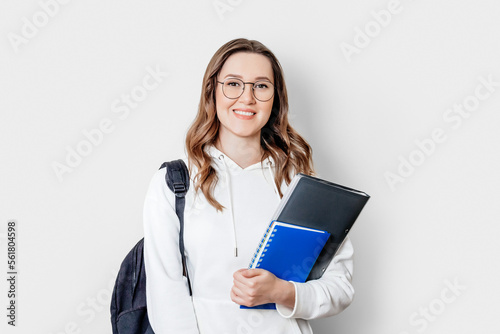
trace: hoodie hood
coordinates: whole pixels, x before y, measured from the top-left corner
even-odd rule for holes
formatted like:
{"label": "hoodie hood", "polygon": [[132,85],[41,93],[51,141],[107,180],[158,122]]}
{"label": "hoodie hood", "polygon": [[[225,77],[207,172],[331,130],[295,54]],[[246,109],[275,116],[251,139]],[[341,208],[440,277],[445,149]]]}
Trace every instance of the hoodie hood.
{"label": "hoodie hood", "polygon": [[277,197],[280,200],[279,192],[274,181],[274,173],[273,171],[274,161],[272,157],[268,157],[261,162],[258,162],[245,168],[241,167],[224,153],[211,144],[205,148],[205,152],[210,155],[215,166],[214,167],[223,174],[226,180],[226,190],[228,194],[229,202],[229,207],[227,208],[230,212],[231,222],[232,220],[233,233],[234,255],[236,258],[238,255],[238,249],[236,233],[236,226],[233,211],[233,198],[231,188],[231,175],[236,175],[245,171],[248,171],[256,169],[262,169],[263,173],[266,169],[270,175],[270,179]]}
{"label": "hoodie hood", "polygon": [[[270,156],[265,159],[261,162],[258,162],[245,168],[241,167],[224,153],[211,144],[205,148],[205,152],[212,157],[214,162],[217,166],[219,170],[225,169],[232,173],[239,173],[243,171],[258,169],[262,169],[269,168],[269,166],[274,166],[274,160]],[[274,180],[274,174],[273,177]]]}

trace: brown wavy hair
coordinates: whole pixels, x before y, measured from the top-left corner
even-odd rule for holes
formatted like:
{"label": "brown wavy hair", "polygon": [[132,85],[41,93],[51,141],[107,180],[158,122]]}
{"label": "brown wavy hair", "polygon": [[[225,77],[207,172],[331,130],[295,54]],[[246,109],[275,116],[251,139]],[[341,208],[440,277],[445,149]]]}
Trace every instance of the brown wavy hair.
{"label": "brown wavy hair", "polygon": [[193,171],[193,165],[197,167],[198,171],[194,179],[195,192],[201,189],[209,203],[220,212],[224,207],[213,197],[213,192],[218,179],[216,171],[211,164],[211,158],[204,150],[207,145],[215,145],[218,135],[220,124],[216,111],[215,92],[217,85],[217,77],[226,60],[232,55],[239,52],[256,53],[267,57],[271,62],[274,78],[275,94],[270,118],[261,131],[261,146],[264,152],[261,158],[261,162],[270,156],[274,160],[276,169],[274,182],[277,186],[281,198],[283,195],[280,188],[283,179],[288,186],[291,181],[292,176],[299,172],[309,175],[315,175],[312,158],[312,148],[298,132],[291,127],[288,120],[288,97],[282,68],[276,57],[268,48],[258,41],[241,38],[229,41],[216,51],[209,63],[203,78],[201,95],[197,115],[189,129],[186,136],[186,147],[189,169]]}

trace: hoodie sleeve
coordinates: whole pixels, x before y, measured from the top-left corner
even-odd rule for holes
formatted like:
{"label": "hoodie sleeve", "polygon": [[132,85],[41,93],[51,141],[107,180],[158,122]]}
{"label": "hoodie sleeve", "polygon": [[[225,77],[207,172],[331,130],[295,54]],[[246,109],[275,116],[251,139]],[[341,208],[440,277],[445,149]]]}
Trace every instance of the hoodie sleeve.
{"label": "hoodie sleeve", "polygon": [[145,200],[143,213],[144,233],[144,251],[146,275],[146,294],[148,315],[151,326],[155,333],[188,333],[199,334],[197,322],[191,297],[190,297],[186,279],[183,275],[179,245],[179,220],[175,212],[175,195],[168,188],[165,181],[166,168],[162,168],[156,172],[150,183]]}
{"label": "hoodie sleeve", "polygon": [[336,315],[349,306],[353,299],[354,295],[354,289],[351,284],[353,269],[353,246],[348,236],[345,241],[335,256],[332,260],[321,278],[303,283],[291,282],[294,284],[296,296],[294,308],[292,309],[281,305],[277,305],[277,310],[282,317],[289,318],[300,318],[308,320]]}

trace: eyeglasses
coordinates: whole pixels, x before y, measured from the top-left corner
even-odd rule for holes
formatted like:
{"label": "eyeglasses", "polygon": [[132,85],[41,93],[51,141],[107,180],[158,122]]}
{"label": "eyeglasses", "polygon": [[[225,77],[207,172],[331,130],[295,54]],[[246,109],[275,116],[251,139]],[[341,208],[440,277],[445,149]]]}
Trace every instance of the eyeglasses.
{"label": "eyeglasses", "polygon": [[245,82],[239,79],[235,78],[228,78],[223,81],[216,81],[222,85],[222,89],[224,96],[230,99],[237,99],[243,94],[246,84],[253,84],[252,88],[253,96],[258,100],[262,102],[268,101],[273,97],[274,93],[274,86],[271,82],[267,81]]}

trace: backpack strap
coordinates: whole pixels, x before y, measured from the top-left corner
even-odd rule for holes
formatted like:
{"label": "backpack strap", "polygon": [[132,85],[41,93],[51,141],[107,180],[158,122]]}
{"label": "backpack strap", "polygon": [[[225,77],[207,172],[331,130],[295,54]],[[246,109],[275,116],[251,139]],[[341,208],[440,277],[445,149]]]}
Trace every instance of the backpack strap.
{"label": "backpack strap", "polygon": [[192,291],[190,279],[188,274],[185,254],[184,241],[184,219],[185,197],[190,185],[189,174],[188,168],[182,159],[180,159],[162,163],[160,169],[167,166],[167,172],[165,178],[168,187],[175,195],[176,202],[175,203],[175,209],[180,223],[179,244],[179,248],[181,255],[183,270],[183,275],[187,278],[190,296],[192,296]]}

